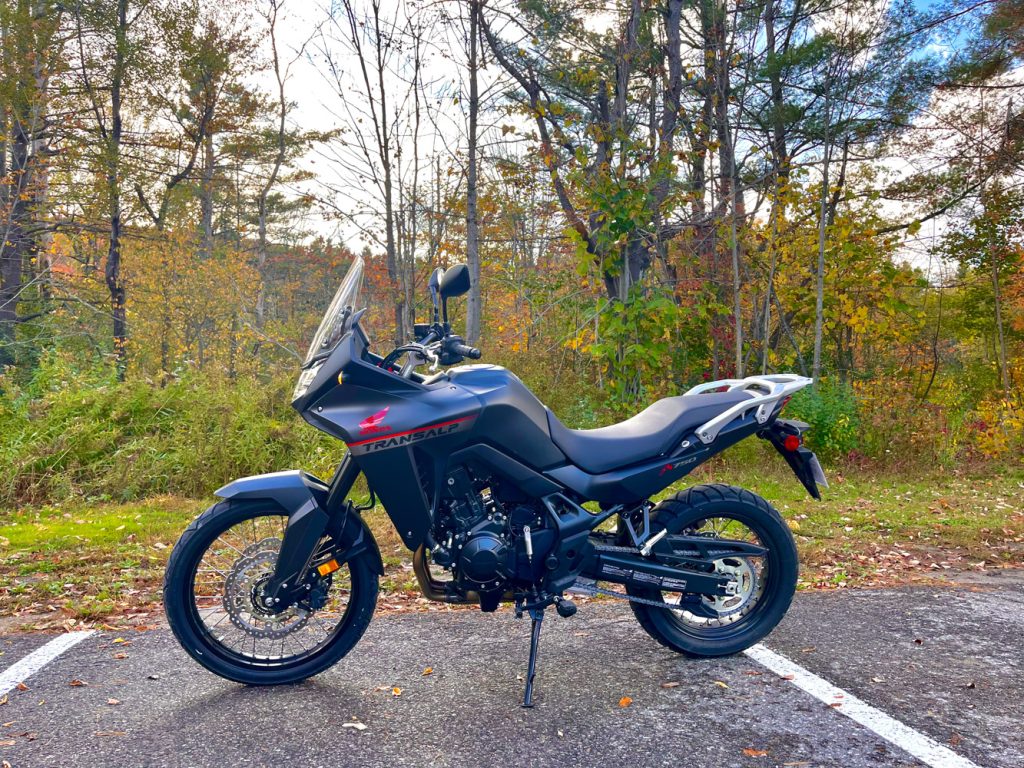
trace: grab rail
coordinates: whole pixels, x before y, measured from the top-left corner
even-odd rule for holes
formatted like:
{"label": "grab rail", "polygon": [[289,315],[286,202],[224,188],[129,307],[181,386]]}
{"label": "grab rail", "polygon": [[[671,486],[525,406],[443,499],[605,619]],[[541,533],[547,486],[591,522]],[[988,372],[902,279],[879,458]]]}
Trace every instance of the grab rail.
{"label": "grab rail", "polygon": [[686,395],[709,394],[716,390],[749,392],[752,396],[749,400],[738,403],[705,423],[696,429],[697,436],[705,445],[713,442],[724,427],[737,418],[742,418],[753,408],[757,407],[756,421],[762,424],[767,421],[776,403],[813,383],[813,379],[793,374],[779,374],[777,375],[753,376],[742,379],[726,379],[697,385],[685,393]]}

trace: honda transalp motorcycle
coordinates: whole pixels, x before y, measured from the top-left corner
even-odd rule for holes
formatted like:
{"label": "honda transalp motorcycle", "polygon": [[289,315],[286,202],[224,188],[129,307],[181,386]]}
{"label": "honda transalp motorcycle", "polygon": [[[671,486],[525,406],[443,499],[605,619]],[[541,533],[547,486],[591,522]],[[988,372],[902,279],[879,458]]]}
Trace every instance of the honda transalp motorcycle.
{"label": "honda transalp motorcycle", "polygon": [[[779,417],[788,399],[812,380],[790,374],[713,381],[657,402],[625,422],[587,431],[567,428],[510,371],[495,365],[458,365],[481,354],[452,332],[447,301],[470,290],[467,266],[435,271],[430,280],[434,322],[416,325],[416,339],[381,357],[371,351],[359,298],[365,263],[356,258],[316,332],[291,402],[307,422],[346,443],[349,448],[329,483],[297,470],[238,479],[215,492],[221,500],[194,520],[174,546],[165,575],[164,598],[169,625],[185,650],[206,669],[231,680],[256,685],[292,683],[323,671],[348,653],[365,632],[374,610],[384,563],[362,513],[379,501],[412,554],[415,573],[426,598],[452,604],[477,604],[484,612],[512,602],[517,618],[529,614],[533,624],[523,705],[531,706],[538,645],[545,610],[552,606],[565,618],[577,612],[571,593],[625,598],[642,628],[662,645],[692,657],[726,656],[753,646],[775,627],[790,605],[797,579],[797,553],[791,533],[775,508],[749,491],[724,485],[698,485],[654,504],[652,497],[716,454],[753,434],[772,443],[813,498],[825,480],[819,462],[802,441],[807,424]],[[362,473],[371,497],[364,505],[349,496]]]}

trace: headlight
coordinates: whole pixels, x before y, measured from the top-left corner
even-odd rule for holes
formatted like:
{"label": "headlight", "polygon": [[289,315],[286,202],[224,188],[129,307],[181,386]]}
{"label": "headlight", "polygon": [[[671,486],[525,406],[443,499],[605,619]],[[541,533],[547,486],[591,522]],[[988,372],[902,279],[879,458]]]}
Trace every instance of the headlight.
{"label": "headlight", "polygon": [[293,401],[294,401],[305,395],[310,386],[323,364],[322,360],[306,369],[301,372],[297,383],[293,392]]}

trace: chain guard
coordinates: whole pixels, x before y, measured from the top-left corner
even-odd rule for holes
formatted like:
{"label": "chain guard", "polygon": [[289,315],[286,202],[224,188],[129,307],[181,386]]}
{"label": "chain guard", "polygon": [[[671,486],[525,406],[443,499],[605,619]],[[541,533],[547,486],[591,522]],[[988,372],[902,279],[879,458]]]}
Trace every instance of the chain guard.
{"label": "chain guard", "polygon": [[[597,580],[579,576],[568,591],[585,596],[592,596],[602,595],[666,610],[680,610],[680,605],[666,603],[661,600],[656,600],[633,595],[597,586]],[[602,545],[594,545],[595,551],[602,551],[633,554],[640,555],[638,548],[626,546]],[[715,616],[719,615],[710,606],[706,611]],[[693,610],[689,606],[687,610]]]}

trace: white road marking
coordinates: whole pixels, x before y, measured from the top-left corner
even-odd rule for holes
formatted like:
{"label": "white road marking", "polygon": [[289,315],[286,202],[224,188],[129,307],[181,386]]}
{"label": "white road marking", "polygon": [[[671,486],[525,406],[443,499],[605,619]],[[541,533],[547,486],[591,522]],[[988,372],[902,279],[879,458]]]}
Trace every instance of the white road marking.
{"label": "white road marking", "polygon": [[933,768],[980,768],[977,764],[957,754],[950,749],[872,706],[862,700],[803,668],[787,658],[759,644],[744,651],[749,657],[824,703],[850,718]]}
{"label": "white road marking", "polygon": [[67,633],[60,635],[15,663],[0,673],[0,696],[4,695],[26,680],[56,658],[94,633],[92,630]]}

